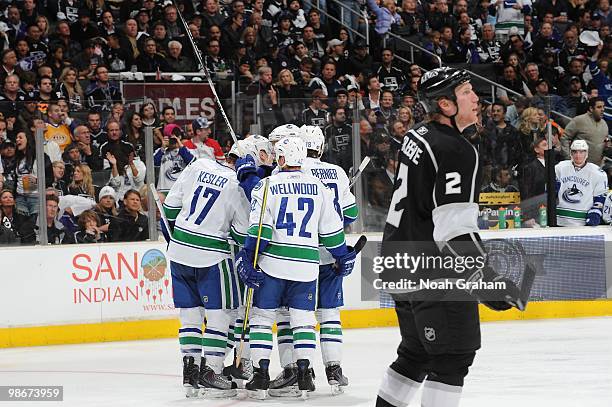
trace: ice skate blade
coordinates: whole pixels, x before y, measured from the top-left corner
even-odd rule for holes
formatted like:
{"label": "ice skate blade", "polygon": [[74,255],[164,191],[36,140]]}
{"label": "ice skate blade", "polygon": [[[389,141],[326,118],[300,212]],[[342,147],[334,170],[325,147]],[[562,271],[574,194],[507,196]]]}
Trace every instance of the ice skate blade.
{"label": "ice skate blade", "polygon": [[208,399],[220,399],[236,397],[238,393],[236,389],[223,390],[211,388],[204,388],[201,392],[201,397]]}
{"label": "ice skate blade", "polygon": [[334,396],[339,395],[344,393],[344,389],[342,388],[345,386],[341,386],[338,384],[330,384],[331,388],[331,392],[332,396]]}
{"label": "ice skate blade", "polygon": [[265,400],[266,398],[266,390],[260,390],[262,389],[258,390],[247,390],[247,396],[250,398],[258,400]]}
{"label": "ice skate blade", "polygon": [[276,389],[268,389],[268,393],[271,397],[288,398],[293,398],[300,397],[302,393],[296,383],[296,385],[287,386],[282,388]]}
{"label": "ice skate blade", "polygon": [[297,397],[301,400],[307,400],[308,398],[308,390],[300,390],[301,393],[299,397]]}
{"label": "ice skate blade", "polygon": [[199,397],[199,395],[200,389],[197,389],[190,386],[186,386],[184,387],[185,391],[185,394],[186,398],[195,398]]}

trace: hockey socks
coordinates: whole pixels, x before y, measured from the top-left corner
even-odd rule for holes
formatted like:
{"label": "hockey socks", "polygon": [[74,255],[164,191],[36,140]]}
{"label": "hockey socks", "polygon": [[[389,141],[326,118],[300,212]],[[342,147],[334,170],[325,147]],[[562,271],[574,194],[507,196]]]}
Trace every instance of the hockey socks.
{"label": "hockey socks", "polygon": [[332,362],[336,364],[340,364],[342,360],[342,331],[340,319],[340,311],[337,307],[330,309],[320,309],[316,312],[320,325],[320,338],[322,357],[324,365],[327,366]]}
{"label": "hockey socks", "polygon": [[179,340],[181,352],[184,356],[189,356],[193,357],[197,364],[199,362],[202,355],[202,326],[204,318],[203,315],[204,309],[201,307],[196,307],[192,308],[180,308],[179,313],[180,324],[179,333]]}

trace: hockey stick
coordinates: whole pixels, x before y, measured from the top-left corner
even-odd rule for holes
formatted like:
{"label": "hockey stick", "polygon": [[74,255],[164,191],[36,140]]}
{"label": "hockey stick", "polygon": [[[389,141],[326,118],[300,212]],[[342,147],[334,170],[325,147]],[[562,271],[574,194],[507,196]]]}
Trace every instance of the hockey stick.
{"label": "hockey stick", "polygon": [[[209,72],[202,58],[202,54],[195,42],[187,24],[175,0],[172,1],[174,5],[186,32],[188,38],[192,46],[195,55],[201,68],[204,73],[211,90],[221,113],[229,130],[234,143],[237,143],[238,139],[225,112],[220,99],[217,93]],[[241,146],[238,146],[239,151]]]}
{"label": "hockey stick", "polygon": [[[245,341],[246,332],[248,325],[248,321],[254,289],[248,287],[247,294],[245,312],[242,328],[240,343],[236,356],[235,366],[238,367],[240,363]],[[257,263],[262,231],[264,214],[266,209],[269,182],[269,178],[265,178],[262,206],[260,212],[258,228],[258,232],[253,263],[253,267],[257,268]]]}
{"label": "hockey stick", "polygon": [[153,196],[156,205],[160,213],[160,216],[169,235],[171,234],[171,230],[169,224],[169,222],[166,217],[163,208],[163,206],[160,200],[159,195],[153,183],[149,183],[149,188]]}
{"label": "hockey stick", "polygon": [[362,162],[359,166],[357,171],[352,176],[350,179],[349,186],[349,190],[354,185],[357,180],[361,175],[363,171],[367,166],[370,163],[371,159],[369,156],[366,156]]}
{"label": "hockey stick", "polygon": [[356,254],[360,254],[359,253],[363,248],[367,242],[367,238],[365,235],[361,235],[353,247],[354,250]]}

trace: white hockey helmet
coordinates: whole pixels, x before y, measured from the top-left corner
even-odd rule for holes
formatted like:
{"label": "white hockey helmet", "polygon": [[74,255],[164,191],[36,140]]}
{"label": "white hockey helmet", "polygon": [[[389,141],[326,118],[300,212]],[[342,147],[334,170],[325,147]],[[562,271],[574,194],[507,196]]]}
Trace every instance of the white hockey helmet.
{"label": "white hockey helmet", "polygon": [[233,155],[237,157],[244,157],[245,154],[250,153],[251,153],[253,148],[252,143],[248,142],[246,141],[248,140],[238,140],[236,144],[235,142],[230,149],[230,150],[227,155]]}
{"label": "white hockey helmet", "polygon": [[272,144],[266,137],[259,135],[252,135],[246,139],[254,146],[256,152],[255,161],[257,166],[264,164],[261,160],[259,152],[264,151],[268,157],[272,156],[273,150]]}
{"label": "white hockey helmet", "polygon": [[277,160],[281,157],[285,157],[285,165],[290,166],[302,166],[305,158],[306,158],[306,150],[304,142],[301,138],[293,137],[285,137],[278,141],[275,146],[275,151]]}
{"label": "white hockey helmet", "polygon": [[322,156],[324,145],[325,139],[322,130],[317,126],[304,125],[301,127],[302,133],[302,139],[304,140],[305,146],[307,150],[313,150],[318,152],[320,158],[321,154]]}
{"label": "white hockey helmet", "polygon": [[301,137],[302,132],[301,128],[293,124],[286,124],[277,127],[273,129],[268,138],[270,142],[274,144],[284,137]]}
{"label": "white hockey helmet", "polygon": [[577,139],[572,142],[570,149],[572,151],[580,151],[578,150],[587,151],[588,153],[589,148],[587,143],[585,140]]}

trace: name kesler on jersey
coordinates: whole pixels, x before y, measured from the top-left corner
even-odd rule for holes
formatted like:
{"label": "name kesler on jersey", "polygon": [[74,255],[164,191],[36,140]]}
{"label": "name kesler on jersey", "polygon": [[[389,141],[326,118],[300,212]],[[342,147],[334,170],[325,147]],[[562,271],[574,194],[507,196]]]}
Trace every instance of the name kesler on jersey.
{"label": "name kesler on jersey", "polygon": [[224,187],[228,180],[227,178],[214,174],[203,171],[200,171],[199,175],[198,176],[198,182],[205,183],[222,188]]}

